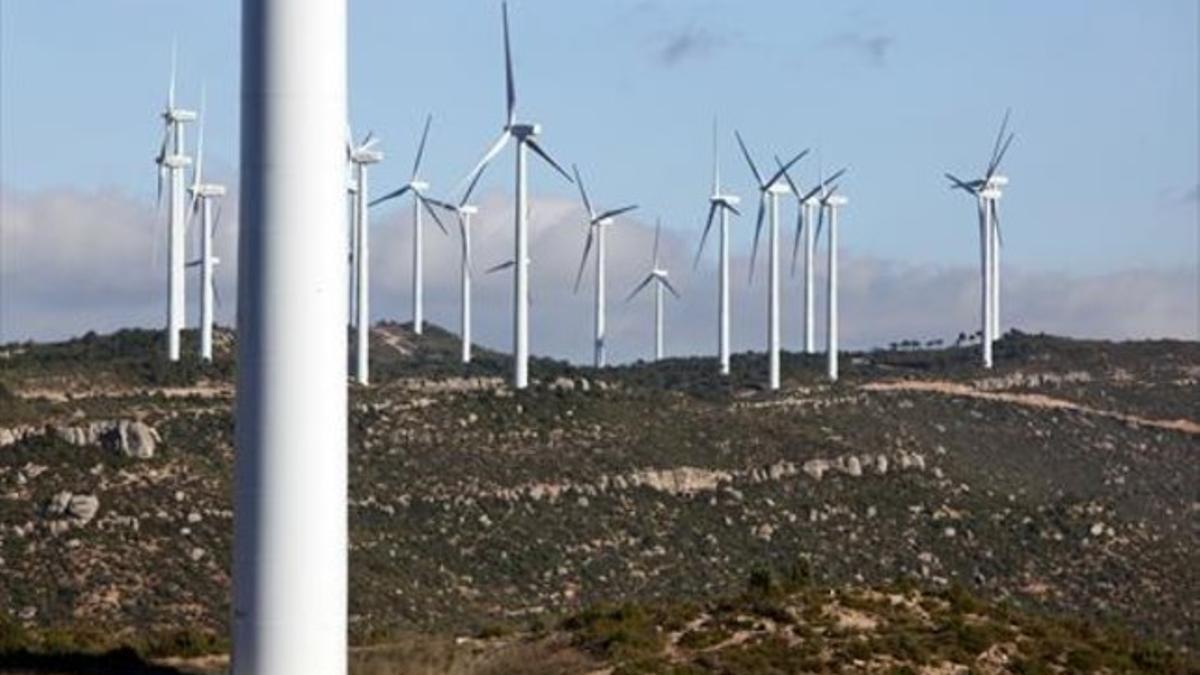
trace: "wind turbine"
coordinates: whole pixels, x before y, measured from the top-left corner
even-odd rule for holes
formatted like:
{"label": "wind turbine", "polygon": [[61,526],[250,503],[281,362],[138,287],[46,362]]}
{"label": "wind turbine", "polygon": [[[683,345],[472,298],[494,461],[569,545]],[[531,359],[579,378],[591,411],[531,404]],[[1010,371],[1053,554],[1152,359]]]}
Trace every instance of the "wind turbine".
{"label": "wind turbine", "polygon": [[[783,173],[798,202],[797,221],[792,255],[791,276],[795,275],[801,240],[804,242],[804,297],[803,352],[810,354],[815,353],[815,313],[814,256],[816,240],[813,229],[816,211],[820,206],[828,187],[847,170],[843,168],[825,180],[818,180],[818,184],[806,192],[802,191],[793,180],[788,172]],[[780,159],[776,156],[776,162],[781,165]]]}
{"label": "wind turbine", "polygon": [[447,230],[423,193],[429,188],[429,183],[419,178],[419,174],[432,119],[430,114],[426,119],[409,182],[369,203],[368,206],[372,207],[408,193],[413,194],[413,281],[412,285],[413,297],[413,332],[418,335],[423,334],[423,236],[422,209],[427,211],[444,234],[448,234]]}
{"label": "wind turbine", "polygon": [[663,292],[664,288],[678,299],[680,295],[670,282],[668,278],[668,271],[661,266],[659,257],[661,228],[661,221],[657,221],[652,258],[652,267],[649,273],[645,278],[627,297],[626,302],[630,301],[651,283],[655,283],[655,348],[654,357],[655,361],[662,360],[664,353]]}
{"label": "wind turbine", "polygon": [[158,167],[157,202],[161,207],[164,173],[168,175],[169,183],[168,233],[167,326],[168,357],[172,361],[180,360],[180,336],[185,320],[185,281],[184,277],[185,237],[184,170],[192,161],[185,153],[184,125],[197,119],[196,113],[176,106],[176,51],[173,46],[168,93],[165,107],[161,114],[164,125],[159,151],[155,161]]}
{"label": "wind turbine", "polygon": [[594,240],[596,251],[596,262],[594,336],[594,366],[598,368],[606,366],[606,257],[605,232],[615,221],[616,216],[635,210],[637,205],[630,205],[597,213],[590,202],[577,166],[572,166],[577,185],[589,219],[587,225],[588,231],[573,291],[578,292],[582,278]]}
{"label": "wind turbine", "polygon": [[718,327],[718,352],[720,373],[727,376],[730,372],[730,320],[729,237],[729,212],[740,215],[736,205],[740,202],[740,198],[734,195],[724,193],[721,188],[717,131],[717,124],[714,118],[713,127],[713,177],[712,192],[709,198],[709,209],[705,225],[693,266],[697,267],[715,216],[720,213],[719,248]]}
{"label": "wind turbine", "polygon": [[521,390],[528,386],[528,311],[529,303],[528,276],[529,256],[528,251],[527,150],[532,150],[568,181],[572,181],[570,175],[544,151],[536,141],[542,127],[535,123],[518,123],[516,115],[516,96],[510,45],[507,2],[502,4],[507,104],[505,123],[497,139],[463,181],[467,185],[497,155],[501,152],[511,139],[516,139],[516,176],[514,257],[510,264],[514,267],[514,358],[513,387]]}
{"label": "wind turbine", "polygon": [[760,194],[749,274],[752,281],[758,244],[768,201],[770,206],[768,290],[768,385],[771,390],[778,390],[780,386],[780,331],[779,258],[778,236],[779,232],[779,197],[791,191],[786,182],[779,182],[787,169],[809,153],[807,149],[799,153],[786,163],[781,164],[769,180],[764,180],[753,160],[739,132],[735,131],[735,136],[743,154],[753,174]]}
{"label": "wind turbine", "polygon": [[445,202],[431,198],[430,202],[443,209],[454,213],[457,217],[461,242],[460,298],[461,342],[461,359],[464,364],[471,362],[472,354],[471,315],[471,285],[473,270],[470,233],[472,216],[478,212],[478,207],[469,203],[469,198],[482,174],[481,170],[475,176],[457,204]]}
{"label": "wind turbine", "polygon": [[351,193],[354,200],[352,229],[353,301],[355,314],[353,322],[355,330],[355,381],[361,385],[369,385],[369,333],[370,329],[369,266],[369,219],[368,196],[369,192],[368,167],[383,160],[383,153],[373,148],[380,140],[369,132],[359,144],[355,145],[347,127],[346,148],[347,158],[353,168],[353,186]]}
{"label": "wind turbine", "polygon": [[827,343],[827,376],[832,382],[839,378],[838,365],[839,316],[838,311],[838,277],[837,238],[838,210],[848,204],[848,198],[836,193],[837,188],[835,184],[821,200],[822,212],[818,219],[817,237],[819,237],[824,211],[829,211],[828,259],[827,282],[827,329],[826,333]]}
{"label": "wind turbine", "polygon": [[998,174],[999,165],[1016,135],[1007,131],[1011,110],[1005,114],[983,177],[973,180],[965,181],[949,173],[945,174],[953,189],[962,190],[976,198],[979,223],[981,258],[981,318],[982,330],[981,349],[983,366],[990,369],[993,365],[993,344],[999,332],[999,251],[1000,235],[997,204],[1001,197],[1003,187],[1009,183],[1007,177]]}
{"label": "wind turbine", "polygon": [[219,221],[219,211],[214,221],[212,206],[212,201],[226,195],[226,188],[222,185],[204,182],[202,176],[203,165],[205,96],[202,91],[198,128],[196,158],[193,174],[193,181],[189,190],[192,196],[190,212],[192,218],[199,212],[201,216],[200,257],[187,265],[199,268],[200,274],[200,339],[199,354],[202,361],[212,361],[212,337],[215,293],[214,276],[214,266],[220,262],[213,252],[213,240],[215,229]]}

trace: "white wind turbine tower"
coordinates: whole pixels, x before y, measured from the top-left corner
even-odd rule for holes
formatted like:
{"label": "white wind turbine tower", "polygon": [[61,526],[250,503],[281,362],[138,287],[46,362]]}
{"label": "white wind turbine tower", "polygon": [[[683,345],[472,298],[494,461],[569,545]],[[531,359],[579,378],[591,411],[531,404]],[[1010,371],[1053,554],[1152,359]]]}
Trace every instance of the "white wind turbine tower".
{"label": "white wind turbine tower", "polygon": [[735,136],[743,154],[754,176],[760,194],[749,274],[752,281],[758,245],[768,200],[770,207],[768,285],[768,388],[774,391],[780,388],[780,301],[779,268],[779,197],[791,191],[785,182],[779,182],[786,170],[806,155],[810,150],[802,151],[780,167],[768,180],[764,180],[756,166],[740,134],[735,131]]}
{"label": "white wind turbine tower", "polygon": [[472,354],[471,284],[473,273],[473,265],[471,255],[471,217],[478,213],[478,207],[469,203],[469,198],[482,174],[481,170],[475,176],[457,204],[450,203],[431,198],[430,202],[457,215],[461,244],[460,273],[460,285],[461,359],[464,364],[471,362]]}
{"label": "white wind turbine tower", "polygon": [[198,126],[196,158],[193,174],[193,182],[189,190],[192,196],[191,218],[198,212],[201,217],[200,250],[199,258],[187,265],[198,267],[200,272],[199,294],[200,302],[200,314],[199,327],[200,337],[199,354],[202,361],[212,361],[212,338],[215,296],[214,267],[220,260],[214,255],[213,242],[215,229],[219,221],[219,212],[214,220],[212,201],[226,195],[226,188],[222,185],[204,182],[202,177],[204,144],[204,123],[205,97],[202,92]]}
{"label": "white wind turbine tower", "polygon": [[[804,245],[803,322],[803,338],[802,347],[804,352],[810,354],[815,353],[815,273],[814,258],[816,239],[814,232],[816,212],[820,207],[822,196],[827,187],[844,174],[845,169],[841,169],[830,177],[822,181],[807,192],[803,192],[793,180],[788,172],[783,173],[793,192],[797,197],[798,205],[797,222],[792,254],[791,275],[795,276],[801,241]],[[781,161],[776,157],[777,165]]]}
{"label": "white wind turbine tower", "polygon": [[827,375],[832,382],[839,378],[838,366],[839,346],[838,263],[837,250],[838,210],[848,204],[848,199],[836,193],[837,187],[836,183],[822,196],[816,234],[819,239],[825,211],[829,212],[828,258],[827,281],[827,329],[826,333]]}
{"label": "white wind turbine tower", "polygon": [[231,621],[231,675],[345,675],[347,671],[348,568],[347,335],[344,320],[347,310],[345,161],[344,135],[347,118],[347,2],[337,1],[255,0],[241,4],[241,197],[238,257],[238,318]]}
{"label": "white wind turbine tower", "polygon": [[464,180],[463,184],[469,183],[512,139],[516,138],[516,176],[514,256],[510,263],[514,268],[514,360],[513,387],[521,390],[528,386],[528,316],[529,300],[528,277],[529,256],[528,251],[528,222],[526,151],[531,149],[569,182],[573,179],[535,141],[542,128],[537,123],[518,123],[516,115],[516,97],[508,25],[507,3],[502,3],[507,102],[505,123],[498,138]]}
{"label": "white wind turbine tower", "polygon": [[665,289],[678,299],[680,295],[670,282],[668,276],[668,270],[662,267],[659,256],[661,228],[660,220],[656,225],[651,271],[645,278],[627,297],[626,302],[630,301],[651,283],[655,283],[655,302],[654,306],[655,342],[654,361],[660,361],[664,355],[664,323],[663,304],[664,300],[663,291]]}
{"label": "white wind turbine tower", "polygon": [[429,213],[444,235],[449,233],[423,193],[429,188],[429,183],[420,179],[419,174],[432,119],[431,114],[426,119],[420,142],[409,181],[395,190],[369,203],[371,207],[411,192],[413,196],[413,280],[412,284],[413,298],[413,332],[420,336],[423,332],[423,234],[422,209]]}
{"label": "white wind turbine tower", "polygon": [[368,200],[369,190],[368,167],[383,160],[384,154],[374,148],[379,139],[369,132],[360,144],[354,145],[347,129],[346,148],[347,157],[353,168],[353,186],[350,191],[354,200],[351,228],[353,279],[351,283],[353,294],[355,341],[355,381],[362,386],[369,384],[370,279],[369,274],[370,251],[369,246],[369,215]]}
{"label": "white wind turbine tower", "polygon": [[999,255],[1000,233],[997,204],[1001,197],[1001,189],[1008,184],[1008,178],[997,173],[1001,162],[1016,135],[1007,131],[1011,110],[1006,112],[983,177],[974,180],[964,181],[949,173],[944,174],[951,183],[951,188],[962,190],[976,198],[979,224],[981,260],[981,353],[983,366],[990,369],[993,365],[993,344],[999,334]]}
{"label": "white wind turbine tower", "polygon": [[719,154],[717,136],[717,125],[714,119],[713,128],[713,179],[712,192],[709,198],[709,210],[693,267],[698,265],[707,238],[715,217],[719,211],[720,217],[719,244],[718,317],[718,352],[720,373],[727,376],[730,372],[730,286],[729,263],[729,212],[740,215],[736,207],[740,200],[736,195],[723,193],[720,183]]}
{"label": "white wind turbine tower", "polygon": [[161,116],[164,123],[163,135],[156,161],[158,168],[157,201],[161,206],[164,172],[169,176],[168,240],[168,275],[167,330],[168,356],[171,361],[178,361],[180,357],[180,336],[185,320],[185,237],[184,170],[192,161],[185,154],[184,124],[196,120],[196,113],[176,106],[175,98],[176,84],[176,55],[173,47],[167,101]]}
{"label": "white wind turbine tower", "polygon": [[572,165],[574,176],[589,220],[587,224],[588,229],[580,264],[574,286],[574,292],[578,292],[584,271],[594,242],[596,251],[595,263],[596,267],[594,315],[594,366],[598,368],[606,366],[606,231],[615,221],[615,217],[636,209],[637,205],[630,205],[614,209],[610,209],[597,214],[590,201],[577,167]]}

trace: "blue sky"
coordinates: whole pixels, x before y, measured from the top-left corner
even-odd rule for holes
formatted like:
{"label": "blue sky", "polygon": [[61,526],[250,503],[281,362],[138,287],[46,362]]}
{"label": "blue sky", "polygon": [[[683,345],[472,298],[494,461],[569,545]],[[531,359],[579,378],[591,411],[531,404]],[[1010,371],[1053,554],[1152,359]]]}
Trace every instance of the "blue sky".
{"label": "blue sky", "polygon": [[[729,136],[738,127],[764,164],[772,154],[819,147],[826,166],[849,164],[843,245],[858,255],[932,265],[971,265],[978,257],[972,204],[946,189],[943,170],[969,175],[981,169],[1004,109],[1011,105],[1017,138],[1004,167],[1012,180],[1003,205],[1006,263],[1033,271],[1100,274],[1133,268],[1195,268],[1200,181],[1198,7],[1196,0],[941,1],[816,3],[779,0],[756,3],[757,12],[734,0],[570,2],[512,0],[511,10],[520,116],[544,124],[544,145],[562,162],[579,162],[597,202],[638,202],[644,219],[661,214],[667,227],[694,245],[706,207],[709,178],[709,130],[714,113],[721,117],[724,176],[730,189],[752,200],[750,176]],[[0,4],[0,189],[28,193],[61,189],[112,190],[149,203],[153,199],[155,146],[173,36],[178,41],[181,96],[194,104],[205,82],[209,101],[209,167],[235,183],[239,4],[234,2],[3,0]],[[498,2],[425,2],[351,1],[351,112],[356,131],[376,130],[388,155],[372,182],[386,188],[406,176],[424,114],[435,114],[425,173],[437,192],[454,184],[497,132],[502,120],[503,86]],[[532,189],[537,196],[575,199],[571,186],[538,169]],[[510,191],[509,158],[483,184],[484,195]],[[816,161],[805,160],[799,173],[815,179]],[[739,237],[748,246],[750,224],[742,222]]]}

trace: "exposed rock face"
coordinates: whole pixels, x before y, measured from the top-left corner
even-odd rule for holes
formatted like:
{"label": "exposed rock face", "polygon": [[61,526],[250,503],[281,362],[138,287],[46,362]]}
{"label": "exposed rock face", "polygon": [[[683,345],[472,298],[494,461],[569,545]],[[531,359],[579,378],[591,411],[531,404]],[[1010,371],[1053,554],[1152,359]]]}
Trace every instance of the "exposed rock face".
{"label": "exposed rock face", "polygon": [[48,526],[52,534],[57,535],[62,533],[74,526],[81,527],[91,522],[98,513],[100,505],[99,498],[93,495],[73,494],[67,491],[60,491],[51,497],[43,509],[43,513],[48,522]]}
{"label": "exposed rock face", "polygon": [[45,427],[26,426],[9,428],[0,428],[0,448],[14,444],[35,435],[47,435],[51,434],[72,445],[84,447],[89,446],[96,446],[131,457],[141,459],[148,459],[152,457],[161,438],[156,430],[146,423],[135,420],[102,420],[79,425],[52,425]]}

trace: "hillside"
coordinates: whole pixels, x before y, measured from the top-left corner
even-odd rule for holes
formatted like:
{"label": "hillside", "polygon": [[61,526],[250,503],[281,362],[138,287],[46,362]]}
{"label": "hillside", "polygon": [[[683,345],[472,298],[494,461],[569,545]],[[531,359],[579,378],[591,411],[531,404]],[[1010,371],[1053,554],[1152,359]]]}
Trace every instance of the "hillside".
{"label": "hillside", "polygon": [[[761,391],[762,355],[736,356],[732,379],[717,378],[713,359],[681,359],[595,371],[545,359],[532,362],[530,391],[514,393],[505,385],[506,357],[480,349],[476,365],[460,366],[455,337],[433,327],[419,340],[403,326],[382,323],[372,332],[374,387],[351,389],[351,624],[356,642],[376,641],[407,632],[478,633],[551,626],[600,603],[700,603],[743,590],[749,571],[806,569],[813,582],[832,589],[909,588],[932,596],[961,588],[1004,610],[1116,625],[1185,650],[1200,648],[1200,344],[1188,342],[1092,342],[1011,333],[998,344],[996,371],[983,373],[972,350],[880,351],[846,356],[841,383],[825,384],[821,358],[785,354],[783,392]],[[127,331],[51,344],[0,346],[0,602],[12,631],[73,636],[79,643],[156,640],[192,643],[224,634],[229,580],[232,444],[232,334],[220,332],[216,364],[165,364],[154,332]]]}

